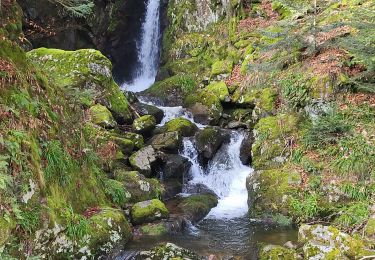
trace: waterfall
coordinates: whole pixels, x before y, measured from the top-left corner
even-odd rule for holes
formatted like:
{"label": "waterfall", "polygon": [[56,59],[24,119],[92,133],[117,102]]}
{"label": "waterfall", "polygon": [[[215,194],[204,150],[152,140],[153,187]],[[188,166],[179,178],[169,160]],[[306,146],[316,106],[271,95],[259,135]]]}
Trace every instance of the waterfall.
{"label": "waterfall", "polygon": [[142,23],[141,40],[140,45],[138,49],[138,67],[136,68],[134,78],[131,84],[124,84],[122,87],[128,91],[139,92],[144,90],[151,86],[155,81],[157,73],[159,59],[159,55],[160,27],[160,0],[148,0],[145,18],[143,24]]}
{"label": "waterfall", "polygon": [[190,183],[197,183],[204,184],[219,196],[219,202],[217,207],[211,210],[207,218],[218,219],[231,219],[241,217],[247,213],[248,209],[247,201],[246,178],[253,170],[253,169],[247,166],[243,165],[240,159],[240,149],[244,136],[242,132],[232,132],[230,143],[222,146],[215,156],[209,163],[208,168],[204,171],[198,161],[198,154],[192,141],[189,139],[184,139],[184,148],[181,154],[186,157],[191,161],[192,165],[190,172],[192,179]]}

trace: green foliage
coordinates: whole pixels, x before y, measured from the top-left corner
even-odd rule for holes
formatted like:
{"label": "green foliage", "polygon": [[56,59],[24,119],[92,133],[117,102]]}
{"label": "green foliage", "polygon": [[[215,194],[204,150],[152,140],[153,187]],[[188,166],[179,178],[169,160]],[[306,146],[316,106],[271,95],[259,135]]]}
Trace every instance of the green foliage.
{"label": "green foliage", "polygon": [[342,228],[350,228],[356,225],[364,223],[367,220],[370,213],[369,204],[367,203],[359,202],[344,208],[339,217],[335,219],[335,223]]}
{"label": "green foliage", "polygon": [[349,183],[346,183],[340,187],[342,192],[349,198],[358,201],[369,201],[375,193],[375,184],[369,185],[363,184],[365,185]]}
{"label": "green foliage", "polygon": [[45,145],[45,157],[47,165],[46,165],[44,173],[47,181],[53,182],[57,182],[61,185],[65,185],[69,184],[72,178],[72,174],[77,171],[77,165],[68,153],[64,149],[60,141],[56,140],[50,141]]}
{"label": "green foliage", "polygon": [[363,179],[368,179],[375,175],[375,147],[372,143],[368,141],[361,135],[355,135],[357,136],[345,138],[339,141],[338,146],[334,151],[337,157],[332,163],[333,168],[343,175],[354,175],[359,177]]}
{"label": "green foliage", "polygon": [[326,145],[333,144],[337,143],[340,138],[346,134],[349,133],[352,127],[346,120],[343,116],[335,111],[332,112],[320,117],[313,123],[308,126],[307,130],[304,135],[302,141],[306,147],[311,147],[320,148]]}
{"label": "green foliage", "polygon": [[24,210],[19,214],[19,218],[17,221],[18,225],[26,232],[30,234],[34,233],[40,224],[40,208],[35,208],[31,209]]}
{"label": "green foliage", "polygon": [[9,164],[8,162],[9,156],[6,156],[0,155],[0,191],[2,190],[6,190],[6,189],[12,182],[12,178],[10,174],[9,176],[8,169]]}
{"label": "green foliage", "polygon": [[74,17],[78,17],[85,18],[89,16],[92,12],[92,10],[94,6],[94,2],[90,0],[49,0],[50,2],[58,4],[62,6],[68,13],[70,15]]}
{"label": "green foliage", "polygon": [[104,179],[104,191],[106,195],[110,197],[113,202],[119,205],[124,205],[124,203],[126,203],[129,196],[124,188],[123,184],[121,182],[114,180],[110,179],[106,179],[105,181]]}
{"label": "green foliage", "polygon": [[68,237],[75,241],[82,239],[87,233],[88,235],[89,227],[89,223],[87,219],[82,216],[78,214],[74,213],[72,206],[69,206],[63,215],[66,222],[66,233]]}
{"label": "green foliage", "polygon": [[297,110],[305,107],[309,103],[310,99],[310,89],[307,83],[308,81],[300,74],[289,74],[288,76],[280,81],[281,91],[282,89],[282,95],[287,104],[292,108]]}
{"label": "green foliage", "polygon": [[294,218],[299,222],[305,222],[312,219],[317,216],[319,212],[318,201],[318,195],[316,194],[305,193],[302,198],[295,198],[293,196],[290,200],[291,213]]}

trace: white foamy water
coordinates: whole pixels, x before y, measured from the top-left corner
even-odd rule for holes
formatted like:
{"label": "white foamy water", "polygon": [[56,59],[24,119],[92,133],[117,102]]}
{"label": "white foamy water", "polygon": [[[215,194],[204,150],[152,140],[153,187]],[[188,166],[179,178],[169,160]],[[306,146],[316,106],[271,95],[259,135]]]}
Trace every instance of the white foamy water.
{"label": "white foamy water", "polygon": [[213,159],[209,163],[208,169],[204,172],[198,161],[198,154],[194,145],[190,139],[184,139],[184,148],[182,154],[190,160],[193,165],[190,171],[192,178],[191,183],[200,183],[205,185],[216,193],[219,197],[219,202],[217,207],[213,208],[206,218],[215,219],[231,219],[244,216],[248,211],[247,199],[248,197],[246,186],[246,177],[253,172],[253,169],[247,166],[243,165],[240,159],[240,147],[245,135],[241,133],[237,132],[232,134],[230,143],[222,146]]}
{"label": "white foamy water", "polygon": [[154,82],[157,74],[159,55],[160,27],[160,0],[149,0],[146,8],[146,12],[145,19],[142,25],[141,43],[138,51],[138,55],[139,67],[136,69],[135,76],[132,83],[128,84],[127,83],[123,84],[122,88],[128,91],[137,92],[143,91],[151,86]]}

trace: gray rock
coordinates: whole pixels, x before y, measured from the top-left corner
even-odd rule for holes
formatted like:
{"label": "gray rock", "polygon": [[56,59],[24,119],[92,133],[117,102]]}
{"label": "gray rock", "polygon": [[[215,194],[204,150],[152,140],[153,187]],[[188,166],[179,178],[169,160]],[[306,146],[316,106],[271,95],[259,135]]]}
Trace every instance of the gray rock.
{"label": "gray rock", "polygon": [[156,152],[152,146],[146,146],[130,156],[129,161],[132,167],[147,177],[149,177],[152,175],[152,171],[153,167],[157,162]]}
{"label": "gray rock", "polygon": [[248,165],[251,164],[252,160],[252,146],[254,142],[254,136],[252,132],[248,132],[243,140],[241,144],[240,151],[240,157],[241,161],[244,165]]}
{"label": "gray rock", "polygon": [[147,115],[152,115],[156,119],[156,123],[159,124],[162,120],[164,116],[164,111],[155,106],[139,102],[133,104],[132,105],[137,112],[142,116]]}
{"label": "gray rock", "polygon": [[182,143],[182,136],[176,131],[172,132],[168,132],[161,134],[156,135],[153,137],[151,139],[148,143],[149,144],[157,150],[165,151],[166,152],[177,153]]}
{"label": "gray rock", "polygon": [[199,155],[203,161],[207,161],[213,158],[218,149],[219,149],[224,142],[229,136],[223,132],[218,128],[210,127],[208,127],[196,133],[195,137],[196,141],[196,145]]}
{"label": "gray rock", "polygon": [[163,179],[167,180],[168,179],[176,179],[182,181],[184,177],[189,171],[192,164],[191,163],[188,159],[180,155],[174,154],[161,154],[159,155],[163,163],[162,167],[163,175]]}

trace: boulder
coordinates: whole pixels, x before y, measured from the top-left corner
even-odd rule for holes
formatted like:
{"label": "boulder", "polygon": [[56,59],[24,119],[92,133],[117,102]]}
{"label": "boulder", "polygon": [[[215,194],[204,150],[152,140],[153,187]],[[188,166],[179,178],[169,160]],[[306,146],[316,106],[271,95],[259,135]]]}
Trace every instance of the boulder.
{"label": "boulder", "polygon": [[157,162],[156,152],[152,146],[146,146],[133,154],[130,156],[129,161],[132,167],[139,172],[147,177],[151,176],[152,174],[152,170],[154,166]]}
{"label": "boulder", "polygon": [[177,130],[173,132],[168,132],[156,135],[152,137],[148,143],[150,145],[154,148],[154,149],[164,151],[164,152],[177,153],[182,144],[182,137]]}
{"label": "boulder", "polygon": [[294,260],[298,259],[297,256],[296,251],[282,246],[272,245],[265,245],[267,246],[263,246],[260,250],[259,257],[260,260]]}
{"label": "boulder", "polygon": [[141,226],[137,231],[143,235],[152,236],[161,236],[166,234],[167,232],[168,234],[168,227],[165,222],[161,222],[157,223],[149,223]]}
{"label": "boulder", "polygon": [[308,225],[304,224],[300,226],[298,233],[298,242],[304,244],[303,249],[304,255],[306,259],[357,259],[372,253],[366,253],[366,250],[362,241],[357,238],[354,238],[347,234],[331,226],[315,225]]}
{"label": "boulder", "polygon": [[75,51],[67,51],[55,49],[39,48],[31,51],[27,53],[27,57],[42,71],[49,71],[46,74],[50,83],[63,89],[65,88],[78,89],[81,94],[77,97],[81,103],[86,106],[92,106],[97,100],[111,111],[114,117],[119,124],[132,123],[132,115],[130,111],[128,102],[124,94],[112,78],[112,65],[109,59],[96,50],[90,49],[83,49]]}
{"label": "boulder", "polygon": [[139,253],[136,257],[137,260],[149,260],[170,259],[174,259],[179,260],[177,259],[196,260],[201,260],[206,259],[206,258],[198,256],[198,255],[188,250],[171,243],[166,243],[166,244],[158,246],[154,248],[149,251],[143,251]]}
{"label": "boulder", "polygon": [[158,107],[143,103],[139,102],[137,102],[132,104],[133,108],[136,110],[139,115],[143,116],[148,115],[152,115],[155,119],[157,124],[161,123],[162,120],[164,116],[164,111],[159,108]]}
{"label": "boulder", "polygon": [[174,154],[161,154],[160,157],[163,163],[162,168],[163,176],[162,174],[164,180],[171,179],[176,179],[181,181],[182,182],[184,177],[189,171],[192,165],[190,161],[186,158],[180,155]]}
{"label": "boulder", "polygon": [[213,63],[211,69],[211,76],[216,76],[224,74],[225,75],[230,75],[232,71],[233,67],[233,61],[229,60],[220,60]]}
{"label": "boulder", "polygon": [[141,224],[150,222],[164,218],[168,217],[169,213],[168,209],[165,207],[164,203],[157,199],[152,199],[154,200],[149,200],[141,202],[135,203],[131,209],[131,214],[132,220],[134,224]]}
{"label": "boulder", "polygon": [[132,123],[132,128],[134,132],[145,135],[149,135],[156,126],[156,121],[154,117],[155,116],[149,115],[144,115],[146,116],[142,116],[134,120],[133,125]]}
{"label": "boulder", "polygon": [[193,194],[211,194],[215,196],[217,196],[216,193],[209,188],[204,184],[198,183],[188,183],[184,185],[184,193]]}
{"label": "boulder", "polygon": [[222,81],[218,82],[214,82],[208,85],[204,90],[212,93],[216,96],[218,97],[221,102],[229,102],[230,100],[230,96],[226,83]]}
{"label": "boulder", "polygon": [[136,149],[141,149],[144,145],[144,139],[142,135],[131,132],[122,132],[118,134],[120,135],[120,136],[127,139],[132,141]]}
{"label": "boulder", "polygon": [[242,142],[240,148],[240,157],[241,161],[244,165],[248,165],[252,163],[252,147],[254,140],[253,133],[251,132],[247,132],[249,133],[246,133],[245,137]]}
{"label": "boulder", "polygon": [[163,191],[163,187],[162,186],[157,179],[151,179],[145,178],[145,176],[136,171],[128,171],[122,168],[114,169],[113,175],[115,179],[123,184],[127,192],[129,192],[131,196],[129,202],[133,203],[158,198],[160,197]]}
{"label": "boulder", "polygon": [[199,128],[193,123],[187,119],[180,117],[171,120],[161,127],[156,129],[153,134],[158,134],[170,132],[178,132],[180,136],[185,137],[193,136]]}
{"label": "boulder", "polygon": [[197,132],[195,136],[196,143],[196,147],[198,151],[199,155],[203,160],[207,162],[208,160],[212,159],[217,151],[221,146],[225,140],[225,136],[229,136],[230,135],[225,135],[219,128],[209,127],[207,127]]}
{"label": "boulder", "polygon": [[110,129],[115,127],[117,125],[111,113],[106,107],[99,104],[96,105],[91,107],[89,110],[91,118],[91,121],[95,124],[100,126],[104,128]]}
{"label": "boulder", "polygon": [[216,196],[208,193],[204,194],[195,194],[191,195],[188,197],[181,198],[181,200],[178,205],[178,207],[181,211],[182,214],[189,220],[193,223],[196,223],[204,218],[210,212],[212,208],[216,207],[218,203],[218,200]]}
{"label": "boulder", "polygon": [[188,96],[185,100],[185,105],[188,109],[193,115],[195,122],[206,125],[217,125],[221,116],[223,112],[223,108],[220,101],[219,97],[209,91],[203,90]]}

